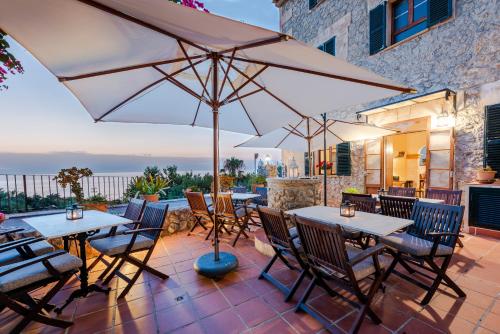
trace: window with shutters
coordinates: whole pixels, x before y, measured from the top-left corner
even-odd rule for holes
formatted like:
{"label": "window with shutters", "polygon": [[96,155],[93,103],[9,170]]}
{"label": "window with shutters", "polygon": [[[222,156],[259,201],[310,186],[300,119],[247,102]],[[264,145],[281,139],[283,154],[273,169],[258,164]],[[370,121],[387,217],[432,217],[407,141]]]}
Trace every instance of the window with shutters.
{"label": "window with shutters", "polygon": [[496,171],[500,171],[500,103],[495,105],[487,106],[485,113],[485,129],[484,152],[484,166],[489,166]]}
{"label": "window with shutters", "polygon": [[321,0],[308,0],[309,2],[309,10],[313,9]]}
{"label": "window with shutters", "polygon": [[335,56],[335,37],[333,37],[324,43],[318,46],[318,49],[334,56]]}
{"label": "window with shutters", "polygon": [[345,142],[336,145],[336,174],[340,176],[351,176],[351,159],[350,142]]}
{"label": "window with shutters", "polygon": [[[451,17],[453,0],[398,0],[389,2],[385,1],[376,7],[370,10],[369,17],[370,40],[369,45],[370,54],[375,54],[390,45],[400,42],[425,30]],[[386,36],[390,37],[390,40],[386,42]],[[386,17],[388,18],[389,24],[386,24]]]}

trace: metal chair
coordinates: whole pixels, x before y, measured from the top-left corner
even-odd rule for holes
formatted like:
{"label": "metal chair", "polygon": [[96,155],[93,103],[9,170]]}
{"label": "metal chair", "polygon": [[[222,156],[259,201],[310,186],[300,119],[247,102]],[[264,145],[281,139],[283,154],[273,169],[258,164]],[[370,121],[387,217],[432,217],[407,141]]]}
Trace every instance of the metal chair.
{"label": "metal chair", "polygon": [[[123,298],[130,290],[144,270],[163,279],[169,278],[169,276],[147,265],[157,242],[161,234],[168,210],[168,205],[156,203],[148,203],[145,208],[139,227],[139,228],[127,231],[120,235],[115,235],[91,241],[90,245],[102,254],[114,259],[111,262],[99,277],[101,279],[105,278],[103,283],[108,284],[115,275],[128,283],[125,288],[117,298]],[[129,263],[138,267],[138,271],[130,278],[121,273],[120,269],[125,262]],[[133,253],[141,252],[146,250],[146,254],[142,260],[134,256]]]}
{"label": "metal chair", "polygon": [[395,187],[391,186],[388,191],[388,195],[395,196],[411,197],[415,197],[416,191],[416,189],[412,187]]}
{"label": "metal chair", "polygon": [[[131,199],[127,206],[125,213],[124,212],[123,217],[129,219],[133,221],[133,223],[126,224],[111,228],[103,230],[88,238],[87,240],[90,241],[99,239],[115,235],[120,235],[126,232],[136,228],[140,223],[140,219],[144,210],[147,201],[140,199]],[[104,263],[107,267],[110,263],[105,260],[103,254],[99,254],[97,257],[88,268],[88,271],[92,270],[100,261]]]}
{"label": "metal chair", "polygon": [[210,209],[206,202],[205,198],[203,193],[199,192],[187,192],[186,197],[190,207],[192,214],[195,218],[195,223],[191,229],[188,233],[189,236],[194,230],[198,225],[205,230],[209,229],[204,224],[211,224],[210,230],[205,239],[207,241],[213,231],[215,224],[214,225],[213,209]]}
{"label": "metal chair", "polygon": [[[73,322],[60,319],[52,318],[47,314],[46,310],[51,308],[49,305],[50,300],[55,296],[72,276],[78,272],[78,268],[83,265],[81,259],[75,256],[69,254],[64,251],[60,250],[29,259],[0,267],[0,310],[5,308],[9,309],[23,317],[9,333],[19,333],[32,321],[38,322],[46,325],[64,328],[71,326]],[[55,283],[41,299],[36,299],[30,296],[30,292],[36,290],[54,283]]]}
{"label": "metal chair", "polygon": [[[458,239],[464,211],[464,207],[420,202],[416,202],[411,217],[414,222],[406,232],[393,234],[385,237],[381,237],[380,241],[389,247],[388,251],[394,258],[386,273],[386,278],[392,272],[427,291],[427,293],[421,302],[422,306],[428,304],[441,283],[450,288],[460,297],[466,297],[466,295],[446,273],[454,252],[455,245]],[[433,281],[430,286],[407,275],[393,270],[399,262],[410,274],[418,274]],[[423,268],[426,272],[422,272],[414,267]],[[437,263],[436,259],[442,259],[441,265]],[[430,276],[427,272],[434,275]]]}
{"label": "metal chair", "polygon": [[[275,254],[262,271],[258,279],[265,279],[275,286],[286,295],[285,302],[289,301],[294,295],[304,278],[308,273],[308,267],[302,259],[298,249],[301,248],[299,239],[297,235],[292,235],[288,227],[283,211],[274,209],[259,207],[257,210],[265,232],[269,242],[275,253]],[[272,277],[269,271],[278,258],[291,270],[299,271],[299,275],[290,288]],[[289,258],[294,260],[299,266],[298,268],[290,263]]]}
{"label": "metal chair", "polygon": [[245,204],[234,206],[231,194],[222,193],[217,195],[217,202],[215,208],[215,218],[218,221],[220,229],[224,229],[230,233],[236,228],[238,229],[237,233],[232,243],[233,248],[235,246],[241,235],[249,238],[245,231],[248,227],[248,222],[250,213]]}
{"label": "metal chair", "polygon": [[393,217],[406,219],[410,219],[414,205],[419,199],[413,197],[387,196],[380,195],[379,198],[381,206],[381,214],[384,215]]}
{"label": "metal chair", "polygon": [[[330,296],[341,298],[355,307],[359,308],[359,312],[351,328],[350,333],[357,333],[366,315],[370,317],[375,324],[380,324],[381,320],[370,307],[375,295],[382,283],[384,276],[384,266],[390,263],[381,253],[386,246],[379,244],[364,250],[346,245],[339,225],[327,224],[317,221],[296,216],[291,217],[295,223],[307,262],[312,272],[313,278],[297,305],[295,311],[303,310],[315,318],[328,328],[331,324],[329,320],[325,318],[306,304],[315,286],[321,286]],[[327,281],[335,281],[336,285],[356,296],[357,301],[344,296],[330,287]],[[360,287],[361,280],[369,284],[365,292]]]}

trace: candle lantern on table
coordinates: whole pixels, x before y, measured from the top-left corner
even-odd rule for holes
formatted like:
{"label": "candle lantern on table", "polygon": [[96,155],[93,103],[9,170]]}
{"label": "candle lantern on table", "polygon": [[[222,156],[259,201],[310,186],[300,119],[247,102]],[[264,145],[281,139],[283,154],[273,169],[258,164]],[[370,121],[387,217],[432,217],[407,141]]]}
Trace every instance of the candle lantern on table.
{"label": "candle lantern on table", "polygon": [[73,205],[66,208],[66,219],[69,220],[75,220],[83,218],[83,208],[78,206],[77,204],[73,204]]}
{"label": "candle lantern on table", "polygon": [[340,205],[340,215],[344,217],[354,217],[355,215],[355,204],[350,203],[349,201],[346,201]]}

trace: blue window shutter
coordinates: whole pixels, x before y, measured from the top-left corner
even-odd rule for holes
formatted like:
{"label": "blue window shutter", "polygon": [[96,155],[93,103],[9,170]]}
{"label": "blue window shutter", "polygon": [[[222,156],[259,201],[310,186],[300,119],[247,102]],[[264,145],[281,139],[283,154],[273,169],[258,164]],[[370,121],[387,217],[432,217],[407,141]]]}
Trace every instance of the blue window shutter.
{"label": "blue window shutter", "polygon": [[345,142],[336,145],[336,160],[337,170],[336,168],[337,173],[336,174],[340,176],[351,176],[351,161],[350,142]]}
{"label": "blue window shutter", "polygon": [[386,1],[373,9],[369,13],[369,46],[370,54],[372,55],[385,48],[386,46]]}
{"label": "blue window shutter", "polygon": [[332,55],[335,56],[335,37],[333,37],[325,43],[324,44],[323,51]]}
{"label": "blue window shutter", "polygon": [[493,170],[500,171],[500,103],[495,105],[487,106],[486,108],[484,134],[484,166],[490,166]]}
{"label": "blue window shutter", "polygon": [[429,27],[439,23],[448,18],[452,16],[452,0],[428,0],[428,5],[427,22]]}
{"label": "blue window shutter", "polygon": [[317,4],[318,0],[309,0],[309,9],[310,9],[314,8]]}

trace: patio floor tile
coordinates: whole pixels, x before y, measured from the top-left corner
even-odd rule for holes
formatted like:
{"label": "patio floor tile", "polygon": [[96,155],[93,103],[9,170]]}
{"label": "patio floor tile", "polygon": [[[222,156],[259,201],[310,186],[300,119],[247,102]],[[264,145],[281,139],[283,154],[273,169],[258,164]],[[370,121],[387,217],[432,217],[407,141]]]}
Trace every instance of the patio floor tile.
{"label": "patio floor tile", "polygon": [[[176,333],[180,334],[269,333],[273,334],[290,333],[326,333],[320,322],[304,312],[294,313],[294,307],[305,289],[308,279],[299,288],[292,301],[285,303],[283,293],[267,281],[258,279],[260,272],[269,259],[255,250],[251,240],[240,240],[234,249],[225,240],[220,247],[237,255],[241,266],[222,280],[212,280],[199,275],[192,269],[194,258],[211,250],[210,241],[205,241],[203,234],[190,236],[182,233],[160,239],[150,264],[170,276],[168,280],[162,280],[145,271],[126,297],[117,301],[117,296],[127,284],[122,280],[114,278],[109,285],[112,289],[109,296],[94,292],[86,298],[78,299],[67,307],[61,317],[75,321],[68,331],[33,323],[26,329],[25,333],[110,333]],[[374,325],[368,317],[364,321],[360,333],[404,333],[408,334],[459,333],[489,334],[500,332],[500,276],[498,254],[500,241],[485,237],[467,236],[464,240],[465,248],[457,248],[450,275],[467,294],[465,299],[459,298],[448,288],[442,287],[427,306],[423,307],[419,303],[427,291],[414,287],[393,274],[385,283],[386,292],[377,294],[373,302],[373,309],[383,321],[382,325]],[[358,310],[341,299],[328,296],[321,288],[315,288],[308,304],[331,320],[331,332],[343,334],[350,329]],[[273,267],[272,275],[289,285],[297,275],[280,264]],[[0,315],[0,332],[6,332],[20,318],[5,309]],[[54,297],[52,302],[60,306],[79,285],[76,280]],[[356,300],[353,296],[343,291],[333,283],[332,288],[351,300]],[[95,281],[103,267],[99,266],[89,276]],[[134,266],[126,266],[126,272],[130,278],[136,270]],[[33,294],[39,297],[46,293],[47,289],[41,289]]]}

